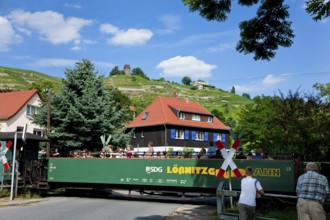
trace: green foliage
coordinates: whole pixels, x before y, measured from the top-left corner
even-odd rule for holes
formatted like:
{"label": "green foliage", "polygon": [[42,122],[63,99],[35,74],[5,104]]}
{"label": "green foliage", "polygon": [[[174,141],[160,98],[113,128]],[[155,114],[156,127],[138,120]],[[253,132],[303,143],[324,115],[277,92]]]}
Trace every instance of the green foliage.
{"label": "green foliage", "polygon": [[286,47],[290,47],[293,43],[292,39],[294,38],[293,30],[291,28],[291,23],[286,20],[289,16],[288,10],[288,6],[283,4],[283,0],[264,0],[261,5],[257,12],[257,16],[250,20],[241,22],[239,26],[241,31],[240,35],[241,39],[238,43],[236,49],[240,52],[246,54],[251,53],[255,53],[254,60],[269,60],[274,57],[279,46]]}
{"label": "green foliage", "polygon": [[235,87],[233,85],[232,88],[230,92],[233,94],[237,93],[236,92]]}
{"label": "green foliage", "polygon": [[251,99],[250,94],[246,93],[244,93],[243,92],[242,97],[249,99]]}
{"label": "green foliage", "polygon": [[[248,7],[260,2],[256,17],[252,19],[240,22],[240,34],[241,38],[236,46],[236,50],[244,54],[253,53],[255,60],[269,60],[275,56],[278,49],[278,47],[289,47],[292,45],[294,36],[291,26],[291,22],[288,21],[289,16],[288,7],[283,0],[239,0],[237,4]],[[208,20],[213,20],[222,22],[226,20],[231,10],[231,0],[203,0],[199,1],[193,0],[183,0],[183,3],[189,7],[190,11],[198,11],[202,17]],[[313,19],[316,21],[324,19],[330,15],[330,1],[316,0],[306,0],[306,11],[313,16]]]}
{"label": "green foliage", "polygon": [[290,91],[286,97],[281,92],[280,96],[268,97],[254,97],[254,104],[247,105],[241,112],[240,121],[241,126],[245,128],[245,133],[242,139],[243,146],[249,149],[261,149],[272,154],[289,153],[299,152],[298,153],[305,156],[305,160],[314,161],[321,161],[329,158],[330,152],[330,133],[328,126],[330,123],[330,107],[329,100],[324,98],[319,94],[315,95],[307,94],[300,94],[299,91],[293,92]]}
{"label": "green foliage", "polygon": [[322,84],[318,83],[312,86],[314,87],[314,88],[320,91],[321,95],[322,96],[326,96],[329,100],[330,96],[330,83]]}
{"label": "green foliage", "polygon": [[28,90],[35,89],[37,89],[44,98],[47,97],[47,93],[49,90],[56,93],[58,92],[60,88],[59,85],[55,84],[54,83],[54,82],[47,80],[42,80],[38,82],[34,82],[28,85]]}
{"label": "green foliage", "polygon": [[306,12],[312,15],[314,20],[317,21],[324,19],[330,15],[330,1],[322,0],[308,0],[306,3]]}
{"label": "green foliage", "polygon": [[227,14],[230,12],[231,8],[231,0],[219,0],[205,1],[187,0],[183,0],[183,3],[189,7],[190,11],[199,11],[201,16],[207,19],[208,20],[225,21],[227,18]]}
{"label": "green foliage", "polygon": [[141,68],[137,67],[138,68],[133,68],[132,73],[132,75],[139,76],[140,76],[148,80],[149,80],[149,77],[143,72]]}
{"label": "green foliage", "polygon": [[119,70],[119,68],[120,67],[116,66],[110,71],[109,76],[121,75],[125,75],[125,72],[123,70]]}
{"label": "green foliage", "polygon": [[183,77],[181,81],[182,83],[182,84],[186,85],[190,85],[192,81],[190,77],[186,76],[184,77]]}
{"label": "green foliage", "polygon": [[[110,90],[106,89],[103,83],[103,77],[96,77],[97,73],[94,70],[94,66],[89,60],[84,60],[76,63],[76,69],[67,69],[65,73],[66,78],[63,82],[63,86],[58,94],[52,95],[51,104],[51,118],[52,132],[48,134],[54,147],[61,148],[79,148],[98,149],[102,147],[100,136],[106,134],[112,134],[111,143],[120,147],[125,147],[130,137],[123,132],[124,126],[128,119],[127,109],[125,109],[117,103],[115,97],[118,97],[118,92],[114,90]],[[40,109],[39,114],[34,116],[34,122],[41,125],[46,125],[47,108]]]}

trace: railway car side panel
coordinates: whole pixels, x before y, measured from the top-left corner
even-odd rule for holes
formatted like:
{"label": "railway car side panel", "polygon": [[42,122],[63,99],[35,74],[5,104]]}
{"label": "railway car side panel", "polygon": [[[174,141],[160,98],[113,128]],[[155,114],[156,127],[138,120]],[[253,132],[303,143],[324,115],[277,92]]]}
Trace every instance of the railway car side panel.
{"label": "railway car side panel", "polygon": [[[199,189],[207,189],[214,192],[221,180],[228,189],[230,179],[233,189],[240,190],[240,179],[235,178],[233,173],[227,171],[222,179],[218,179],[216,175],[224,160],[215,160],[211,159],[207,160],[181,159],[98,159],[59,158],[49,158],[48,181],[51,183],[70,183],[74,186],[75,183],[80,184],[91,184],[114,185],[121,185],[125,186],[130,185],[141,186],[166,187]],[[254,168],[255,172],[255,177],[259,180],[266,191],[271,192],[294,192],[295,188],[295,166],[292,161],[250,160],[233,160],[243,175],[246,166],[250,166]]]}

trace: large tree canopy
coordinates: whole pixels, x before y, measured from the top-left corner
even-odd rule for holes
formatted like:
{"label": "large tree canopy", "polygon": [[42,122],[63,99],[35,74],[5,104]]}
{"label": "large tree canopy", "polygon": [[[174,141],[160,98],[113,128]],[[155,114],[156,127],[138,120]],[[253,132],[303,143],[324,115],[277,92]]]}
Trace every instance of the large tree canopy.
{"label": "large tree canopy", "polygon": [[[275,56],[278,47],[289,47],[292,45],[294,36],[293,31],[291,28],[291,22],[287,19],[289,18],[288,5],[284,4],[284,0],[238,0],[238,4],[245,6],[251,6],[260,2],[256,17],[249,20],[242,21],[239,25],[241,38],[236,47],[237,51],[245,54],[254,53],[254,60],[269,60]],[[201,16],[208,20],[225,21],[230,13],[232,0],[182,0],[184,4],[188,6],[191,11],[199,11]],[[330,1],[326,0],[306,0],[306,12],[314,16],[313,19],[316,21],[326,18],[330,15]]]}
{"label": "large tree canopy", "polygon": [[270,97],[269,96],[257,97],[254,98],[254,103],[249,105],[242,111],[240,125],[245,128],[245,133],[242,139],[243,145],[249,149],[261,149],[269,152],[273,154],[288,153],[292,153],[297,152],[305,157],[305,160],[316,161],[324,160],[330,156],[330,132],[329,128],[330,120],[330,106],[329,99],[319,93],[315,95],[309,94],[302,94],[298,91],[294,92],[289,92],[287,96],[282,95]]}
{"label": "large tree canopy", "polygon": [[[128,119],[127,109],[120,108],[115,99],[116,91],[106,89],[104,85],[102,76],[97,77],[97,72],[94,71],[94,66],[89,60],[84,60],[76,63],[76,69],[67,69],[65,72],[66,77],[63,81],[63,85],[59,93],[52,96],[51,103],[51,133],[48,135],[52,142],[53,146],[60,148],[77,148],[100,149],[102,145],[100,138],[101,135],[112,135],[111,143],[118,147],[125,147],[131,137],[123,132],[124,126]],[[34,123],[46,126],[47,112],[45,105],[34,118]]]}

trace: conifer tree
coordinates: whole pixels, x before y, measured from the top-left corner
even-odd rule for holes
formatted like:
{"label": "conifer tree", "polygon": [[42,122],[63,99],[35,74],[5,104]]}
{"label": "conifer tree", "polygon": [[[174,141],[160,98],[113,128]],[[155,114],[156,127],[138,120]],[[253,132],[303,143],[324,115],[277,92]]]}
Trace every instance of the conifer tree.
{"label": "conifer tree", "polygon": [[[130,135],[123,132],[124,126],[128,119],[127,109],[119,109],[114,97],[114,90],[108,90],[103,83],[103,76],[98,77],[93,64],[88,60],[83,60],[76,63],[75,69],[67,69],[65,72],[66,77],[63,81],[63,86],[58,94],[54,95],[51,100],[51,133],[48,135],[50,138],[54,147],[77,148],[100,149],[102,145],[100,138],[101,135],[112,135],[111,142],[115,147],[125,147],[129,141]],[[47,113],[47,109],[45,105],[34,118],[34,122],[42,125],[46,125]]]}

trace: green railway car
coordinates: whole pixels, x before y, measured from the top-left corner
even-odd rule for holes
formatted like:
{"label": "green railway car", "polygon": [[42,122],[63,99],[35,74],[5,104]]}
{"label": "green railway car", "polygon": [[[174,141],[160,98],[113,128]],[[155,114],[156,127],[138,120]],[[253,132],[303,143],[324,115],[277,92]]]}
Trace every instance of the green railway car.
{"label": "green railway car", "polygon": [[[78,187],[111,188],[144,189],[167,190],[186,192],[206,192],[215,193],[220,181],[224,181],[226,189],[228,186],[230,181],[233,189],[240,189],[240,179],[235,178],[233,173],[226,172],[223,178],[220,179],[216,176],[224,160],[208,159],[107,159],[93,158],[89,159],[83,158],[50,158],[48,166],[48,182],[51,187]],[[293,161],[269,160],[233,160],[243,175],[246,166],[250,166],[254,168],[255,172],[255,176],[261,183],[266,192],[294,193],[297,179],[297,168]]]}

